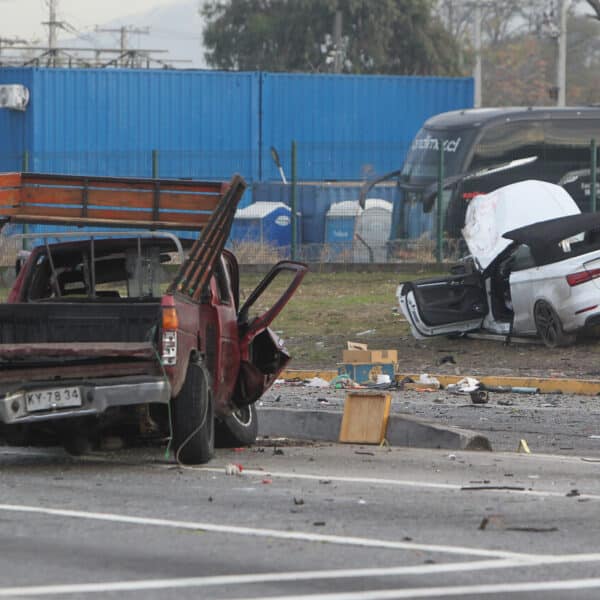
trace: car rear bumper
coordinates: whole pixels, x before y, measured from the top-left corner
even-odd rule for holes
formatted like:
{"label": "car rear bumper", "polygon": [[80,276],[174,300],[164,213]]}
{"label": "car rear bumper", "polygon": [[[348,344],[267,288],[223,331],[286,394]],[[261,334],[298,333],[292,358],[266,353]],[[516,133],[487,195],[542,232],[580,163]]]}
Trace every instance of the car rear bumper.
{"label": "car rear bumper", "polygon": [[[48,382],[37,382],[33,385],[29,384],[16,389],[0,390],[0,422],[6,424],[29,423],[79,417],[100,415],[110,408],[122,406],[139,405],[154,403],[169,403],[171,396],[171,385],[165,377],[145,377],[125,377],[88,381],[83,383],[71,382],[58,385],[56,381]],[[51,407],[45,410],[28,411],[26,404],[26,394],[40,390],[49,390],[64,388],[79,388],[82,405],[67,407]]]}

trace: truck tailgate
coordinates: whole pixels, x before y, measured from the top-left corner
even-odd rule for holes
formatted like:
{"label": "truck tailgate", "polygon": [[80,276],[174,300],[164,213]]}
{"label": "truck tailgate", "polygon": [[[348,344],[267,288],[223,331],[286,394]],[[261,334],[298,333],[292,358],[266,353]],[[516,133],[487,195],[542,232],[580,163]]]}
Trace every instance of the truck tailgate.
{"label": "truck tailgate", "polygon": [[0,305],[0,383],[78,378],[90,378],[135,375],[158,375],[162,373],[160,362],[153,344],[160,307],[157,299],[148,302],[54,302],[11,304]]}

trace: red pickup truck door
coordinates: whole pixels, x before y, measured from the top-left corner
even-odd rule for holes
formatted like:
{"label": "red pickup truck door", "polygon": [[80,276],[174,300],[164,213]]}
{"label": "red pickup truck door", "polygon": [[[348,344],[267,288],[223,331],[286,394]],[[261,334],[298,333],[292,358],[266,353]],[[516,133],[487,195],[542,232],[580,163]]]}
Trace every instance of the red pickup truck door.
{"label": "red pickup truck door", "polygon": [[[304,264],[292,261],[283,261],[274,266],[248,298],[238,313],[238,322],[240,333],[240,372],[236,388],[235,401],[236,405],[245,405],[256,401],[273,382],[290,359],[283,345],[268,327],[282,310],[295,292],[309,268]],[[270,307],[262,312],[255,310],[256,314],[251,317],[250,312],[277,277],[286,273],[291,276],[290,281]]]}

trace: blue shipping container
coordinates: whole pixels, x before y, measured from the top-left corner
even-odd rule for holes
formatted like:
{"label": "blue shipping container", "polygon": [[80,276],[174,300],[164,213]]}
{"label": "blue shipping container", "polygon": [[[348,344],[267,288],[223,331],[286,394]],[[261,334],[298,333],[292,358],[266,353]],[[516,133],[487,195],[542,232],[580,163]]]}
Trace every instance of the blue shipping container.
{"label": "blue shipping container", "polygon": [[270,155],[269,148],[273,145],[280,154],[286,170],[290,170],[290,144],[293,139],[298,143],[298,177],[302,180],[358,180],[370,174],[380,174],[399,168],[414,136],[426,119],[441,112],[473,107],[473,79],[405,76],[388,76],[262,73],[261,180],[279,179],[278,171]]}
{"label": "blue shipping container", "polygon": [[231,73],[204,71],[104,69],[20,69],[2,68],[0,72],[0,83],[22,83],[30,90],[30,104],[25,112],[4,111],[0,121],[0,157],[4,171],[12,164],[6,156],[28,150],[30,171],[76,174],[149,177],[153,175],[153,150],[158,150],[158,174],[162,177],[186,177],[202,179],[228,179],[237,171],[252,181],[258,174],[260,76],[257,72]]}
{"label": "blue shipping container", "polygon": [[300,180],[360,180],[369,174],[380,173],[399,168],[413,136],[425,119],[439,112],[472,106],[474,84],[471,78],[288,74],[280,73],[110,69],[0,68],[0,84],[19,83],[30,89],[31,103],[24,113],[0,109],[0,171],[22,169],[24,152],[29,153],[29,171],[118,176],[153,176],[152,150],[158,150],[158,174],[162,177],[191,177],[201,179],[228,179],[237,171],[251,182],[279,178],[270,153],[271,145],[279,150],[285,170],[290,173],[290,141],[298,141],[298,173]]}

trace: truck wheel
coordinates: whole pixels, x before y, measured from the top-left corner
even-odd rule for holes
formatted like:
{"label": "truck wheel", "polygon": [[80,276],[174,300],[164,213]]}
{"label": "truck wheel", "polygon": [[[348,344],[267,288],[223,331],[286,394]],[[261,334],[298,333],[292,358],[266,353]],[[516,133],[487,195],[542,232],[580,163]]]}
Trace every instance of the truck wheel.
{"label": "truck wheel", "polygon": [[173,440],[172,446],[177,461],[186,464],[202,464],[208,462],[214,453],[214,421],[213,404],[210,389],[208,372],[204,366],[190,363],[183,386],[178,396],[174,399],[172,412]]}
{"label": "truck wheel", "polygon": [[251,445],[256,441],[258,430],[258,423],[256,407],[253,403],[252,405],[237,408],[231,415],[218,419],[216,427],[217,445],[221,447],[233,447]]}

